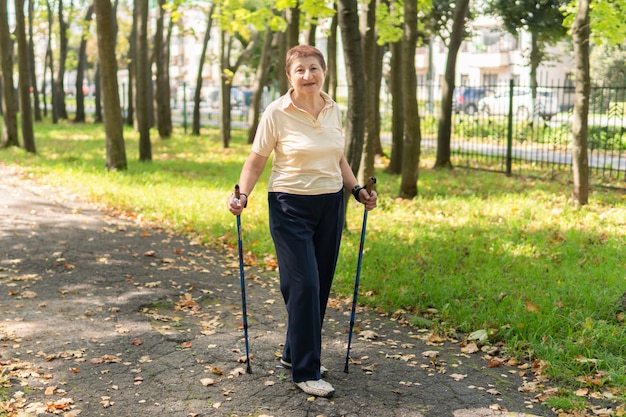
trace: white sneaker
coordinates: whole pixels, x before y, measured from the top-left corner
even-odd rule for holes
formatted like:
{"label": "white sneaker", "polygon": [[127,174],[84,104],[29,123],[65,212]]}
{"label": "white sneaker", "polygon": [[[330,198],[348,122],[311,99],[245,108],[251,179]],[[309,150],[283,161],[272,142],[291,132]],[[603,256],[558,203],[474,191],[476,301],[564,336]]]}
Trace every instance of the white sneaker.
{"label": "white sneaker", "polygon": [[321,379],[317,380],[314,380],[295,383],[301,390],[307,394],[320,397],[328,397],[332,395],[335,390],[331,384]]}
{"label": "white sneaker", "polygon": [[[280,361],[281,364],[286,368],[290,369],[292,368],[292,364],[289,362],[288,362],[281,358]],[[320,367],[320,371],[321,375],[323,375],[328,372],[328,369],[322,365]]]}

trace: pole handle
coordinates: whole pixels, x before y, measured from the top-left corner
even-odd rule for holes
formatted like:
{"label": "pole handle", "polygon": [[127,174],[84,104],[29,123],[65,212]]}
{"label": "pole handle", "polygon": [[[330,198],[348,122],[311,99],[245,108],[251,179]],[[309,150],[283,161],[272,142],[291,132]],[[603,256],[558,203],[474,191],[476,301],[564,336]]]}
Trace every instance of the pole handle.
{"label": "pole handle", "polygon": [[238,184],[237,183],[234,187],[234,198],[237,200],[241,199],[240,198],[240,189]]}
{"label": "pole handle", "polygon": [[376,178],[374,177],[370,177],[367,182],[365,187],[368,194],[369,195],[371,195],[373,187],[376,182]]}

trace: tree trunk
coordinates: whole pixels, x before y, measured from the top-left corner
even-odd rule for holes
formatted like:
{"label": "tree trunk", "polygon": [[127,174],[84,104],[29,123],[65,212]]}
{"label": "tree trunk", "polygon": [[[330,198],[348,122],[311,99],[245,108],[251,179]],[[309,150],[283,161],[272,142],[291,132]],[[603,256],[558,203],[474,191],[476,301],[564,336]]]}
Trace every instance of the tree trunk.
{"label": "tree trunk", "polygon": [[230,67],[230,58],[232,38],[224,29],[221,30],[220,45],[220,87],[219,94],[221,114],[221,118],[220,122],[221,126],[221,132],[222,144],[224,148],[228,148],[231,136],[231,101],[230,103],[232,75],[235,75],[229,71]]}
{"label": "tree trunk", "polygon": [[[325,81],[324,89],[335,101],[337,97],[337,26],[338,22],[337,13],[335,13],[332,18],[327,41],[327,75]],[[337,4],[335,1],[334,6],[336,12],[337,9]]]}
{"label": "tree trunk", "polygon": [[[169,71],[169,44],[171,37],[171,29],[165,35],[164,24],[165,16],[166,12],[165,7],[165,0],[159,0],[155,37],[154,48],[156,67],[156,86],[155,101],[157,129],[161,138],[165,139],[170,137],[172,132],[171,101],[171,97]],[[168,27],[171,28],[171,15]]]}
{"label": "tree trunk", "polygon": [[137,25],[135,57],[136,66],[135,69],[135,83],[136,87],[135,102],[135,108],[137,115],[137,127],[139,134],[139,157],[140,161],[152,161],[150,133],[150,109],[151,93],[150,95],[152,77],[149,58],[148,33],[148,2],[144,0],[135,0],[135,4]]}
{"label": "tree trunk", "polygon": [[402,41],[391,43],[391,56],[389,81],[392,104],[392,127],[391,125],[392,145],[390,159],[388,170],[389,174],[400,174],[402,170],[403,139],[404,129],[403,95],[402,80]]}
{"label": "tree trunk", "polygon": [[450,42],[448,50],[447,60],[442,89],[441,114],[440,113],[437,144],[437,155],[434,168],[452,168],[451,157],[451,141],[452,107],[453,95],[455,87],[456,64],[458,51],[464,38],[465,22],[469,8],[469,0],[456,0],[452,29],[450,36]]}
{"label": "tree trunk", "polygon": [[[33,90],[33,99],[34,117],[35,121],[41,121],[42,118],[40,106],[39,93],[37,85],[37,79],[35,62],[33,29],[34,15],[35,13],[34,8],[35,0],[29,0],[28,7],[28,19],[29,23],[28,28],[29,34],[28,36],[29,40],[28,51],[31,71],[30,74],[30,83]],[[44,65],[44,74],[45,72],[45,63]]]}
{"label": "tree trunk", "polygon": [[203,76],[202,78],[204,64],[206,59],[206,54],[211,34],[213,18],[212,18],[215,8],[215,3],[214,1],[208,11],[207,18],[207,25],[203,41],[196,80],[196,86],[194,94],[193,122],[192,133],[195,135],[200,135],[200,109],[201,91],[203,84]]}
{"label": "tree trunk", "polygon": [[102,89],[102,100],[104,108],[104,128],[106,136],[106,163],[108,171],[123,170],[127,169],[126,150],[124,143],[124,123],[120,106],[119,87],[117,81],[117,61],[115,55],[115,19],[110,0],[94,0],[94,5],[96,16],[98,43],[98,59],[100,66]]}
{"label": "tree trunk", "polygon": [[399,197],[406,199],[417,196],[418,190],[417,185],[419,173],[419,166],[421,147],[420,121],[416,93],[417,84],[415,68],[415,53],[418,35],[417,30],[417,0],[405,0],[404,11],[405,18],[402,57],[402,68],[404,123],[403,157],[400,190]]}
{"label": "tree trunk", "polygon": [[300,10],[297,1],[295,7],[289,8],[287,10],[287,21],[288,25],[286,33],[286,51],[293,47],[299,44],[300,24]]}
{"label": "tree trunk", "polygon": [[95,99],[94,123],[103,123],[102,104],[102,90],[101,75],[101,71],[99,63],[95,63],[95,69],[94,82],[96,87],[95,90],[94,101]]}
{"label": "tree trunk", "polygon": [[588,205],[589,187],[588,146],[587,142],[590,87],[589,43],[590,35],[589,0],[579,0],[577,13],[572,27],[575,61],[575,100],[573,114],[572,130],[573,138],[572,143],[573,177],[574,184],[573,197],[578,205]]}
{"label": "tree trunk", "polygon": [[252,143],[254,139],[259,122],[260,114],[261,101],[263,97],[264,87],[267,83],[270,70],[273,53],[272,48],[273,32],[269,26],[268,26],[265,31],[263,44],[260,58],[254,81],[252,102],[249,110],[248,119],[248,143]]}
{"label": "tree trunk", "polygon": [[370,0],[364,7],[361,18],[362,38],[362,46],[364,61],[365,85],[365,129],[364,146],[358,173],[357,178],[361,184],[365,184],[368,178],[375,175],[374,167],[375,155],[375,142],[378,137],[376,117],[377,106],[375,104],[378,99],[376,86],[378,85],[376,79],[377,58],[376,31],[376,0]]}
{"label": "tree trunk", "polygon": [[54,23],[52,6],[50,0],[46,0],[48,23],[48,39],[46,56],[48,61],[47,63],[50,73],[50,101],[53,125],[57,123],[59,118],[58,106],[55,104],[57,101],[56,96],[54,72],[54,61],[52,48],[53,28],[53,23]]}
{"label": "tree trunk", "polygon": [[138,13],[136,6],[133,11],[133,17],[131,31],[128,40],[129,46],[127,66],[128,72],[128,84],[126,93],[127,95],[127,109],[125,120],[126,125],[135,126],[135,106],[136,84],[136,70],[137,66],[135,62],[136,57]]}
{"label": "tree trunk", "polygon": [[363,52],[361,46],[361,38],[359,27],[358,5],[357,0],[338,0],[338,24],[341,29],[348,87],[348,107],[346,117],[346,158],[354,174],[358,173],[362,154],[364,141],[365,107],[366,96]]}
{"label": "tree trunk", "polygon": [[120,101],[117,77],[117,64],[115,50],[116,42],[114,16],[113,10],[110,0],[94,0],[97,26],[98,55],[101,73],[101,78],[104,112],[104,123],[106,139],[106,166],[109,171],[127,169],[127,163],[123,133],[123,121],[120,106]]}
{"label": "tree trunk", "polygon": [[236,36],[229,34],[224,30],[221,30],[220,43],[220,91],[219,93],[221,105],[221,134],[223,147],[228,149],[231,137],[231,91],[233,79],[238,69],[245,60],[248,59],[258,40],[258,32],[252,33],[250,41],[245,45],[240,46],[245,48],[239,55],[233,64],[231,64],[231,53],[238,48],[233,48],[233,43],[237,40]]}
{"label": "tree trunk", "polygon": [[[58,1],[58,13],[59,35],[59,64],[57,76],[53,84],[55,92],[53,96],[53,111],[55,111],[59,119],[68,119],[68,117],[65,102],[65,88],[64,84],[65,72],[65,66],[68,54],[68,25],[64,16],[63,1]],[[72,7],[72,3],[70,0],[70,10]]]}
{"label": "tree trunk", "polygon": [[2,100],[3,128],[1,129],[0,148],[5,148],[11,146],[19,146],[17,120],[17,101],[15,95],[15,89],[13,79],[13,56],[12,52],[13,48],[11,40],[7,9],[7,0],[0,0],[0,67],[2,78]]}
{"label": "tree trunk", "polygon": [[92,20],[93,10],[93,3],[88,8],[85,17],[85,24],[83,27],[83,31],[79,48],[76,80],[75,84],[76,92],[76,112],[74,122],[85,122],[86,118],[85,113],[83,86],[83,81],[87,59],[86,52],[87,40],[89,33],[89,28]]}
{"label": "tree trunk", "polygon": [[19,89],[21,121],[23,145],[26,151],[32,153],[36,153],[31,103],[30,96],[30,70],[27,38],[25,25],[26,21],[24,11],[24,0],[15,0],[16,18],[16,33],[18,49]]}

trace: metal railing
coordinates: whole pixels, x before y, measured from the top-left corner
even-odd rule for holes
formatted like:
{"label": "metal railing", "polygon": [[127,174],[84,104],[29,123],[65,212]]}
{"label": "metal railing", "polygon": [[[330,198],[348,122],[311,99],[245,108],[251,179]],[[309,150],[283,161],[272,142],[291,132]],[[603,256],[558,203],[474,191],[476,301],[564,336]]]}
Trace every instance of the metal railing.
{"label": "metal railing", "polygon": [[[480,86],[488,90],[487,94],[470,103],[459,98],[467,87],[457,88],[452,122],[451,159],[455,166],[542,177],[567,179],[571,174],[572,111],[574,100],[574,88],[566,85],[540,85],[534,98],[529,87],[515,86],[511,83],[504,86]],[[588,158],[591,184],[626,189],[626,87],[596,86],[591,86],[590,107],[588,122]],[[437,101],[429,101],[427,97],[441,97],[438,86],[418,86],[422,124],[422,147],[436,146],[440,103]]]}

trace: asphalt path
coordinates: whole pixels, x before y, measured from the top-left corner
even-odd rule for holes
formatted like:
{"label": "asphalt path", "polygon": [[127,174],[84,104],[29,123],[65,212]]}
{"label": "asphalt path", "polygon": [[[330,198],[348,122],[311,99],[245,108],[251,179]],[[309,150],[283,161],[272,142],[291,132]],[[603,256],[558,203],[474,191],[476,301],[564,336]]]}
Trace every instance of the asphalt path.
{"label": "asphalt path", "polygon": [[359,306],[348,373],[344,372],[351,299],[332,297],[325,321],[322,362],[330,370],[326,378],[337,390],[330,399],[309,397],[294,386],[289,371],[280,365],[279,358],[285,330],[285,313],[275,272],[246,265],[246,289],[252,374],[246,373],[238,263],[235,232],[222,253],[161,228],[83,201],[82,196],[46,186],[15,168],[0,165],[0,415],[17,416],[157,416],[179,417],[202,416],[330,416],[423,417],[556,416],[539,401],[546,387],[536,376],[535,363],[516,362],[497,347],[473,345],[456,336],[443,338],[426,329],[410,328],[399,314],[392,317]]}

